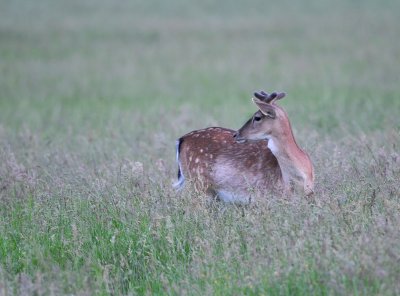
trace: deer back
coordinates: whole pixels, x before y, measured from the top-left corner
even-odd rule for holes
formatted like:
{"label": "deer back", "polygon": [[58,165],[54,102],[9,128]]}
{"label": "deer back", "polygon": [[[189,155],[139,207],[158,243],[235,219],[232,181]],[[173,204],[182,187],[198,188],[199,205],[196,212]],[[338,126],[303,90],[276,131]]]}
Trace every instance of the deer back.
{"label": "deer back", "polygon": [[198,189],[206,191],[223,191],[248,193],[249,190],[260,189],[272,189],[277,182],[281,177],[279,166],[276,158],[267,147],[267,141],[263,140],[244,143],[239,143],[234,139],[235,131],[229,129],[217,127],[208,128],[194,131],[185,135],[178,140],[177,149],[177,157],[179,165],[178,178],[179,186],[182,186],[185,179],[191,180]]}

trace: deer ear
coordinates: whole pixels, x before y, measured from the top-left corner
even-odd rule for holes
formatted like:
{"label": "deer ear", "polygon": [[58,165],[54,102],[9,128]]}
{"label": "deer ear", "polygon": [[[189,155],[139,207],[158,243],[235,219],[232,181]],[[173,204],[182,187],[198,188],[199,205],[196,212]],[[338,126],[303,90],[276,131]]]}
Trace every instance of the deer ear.
{"label": "deer ear", "polygon": [[273,119],[277,116],[276,115],[274,108],[271,104],[267,103],[264,102],[256,98],[253,98],[253,102],[257,105],[261,112],[266,116]]}

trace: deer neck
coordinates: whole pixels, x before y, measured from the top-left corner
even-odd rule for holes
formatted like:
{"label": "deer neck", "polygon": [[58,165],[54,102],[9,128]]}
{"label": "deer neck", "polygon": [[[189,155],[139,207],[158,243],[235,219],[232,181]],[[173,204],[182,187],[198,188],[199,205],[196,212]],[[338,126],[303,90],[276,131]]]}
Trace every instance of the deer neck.
{"label": "deer neck", "polygon": [[279,135],[271,136],[268,140],[268,147],[277,159],[280,167],[285,188],[291,187],[291,183],[299,183],[304,189],[307,195],[313,192],[313,168],[310,160],[307,154],[297,145],[291,129],[290,124],[288,129],[282,131]]}

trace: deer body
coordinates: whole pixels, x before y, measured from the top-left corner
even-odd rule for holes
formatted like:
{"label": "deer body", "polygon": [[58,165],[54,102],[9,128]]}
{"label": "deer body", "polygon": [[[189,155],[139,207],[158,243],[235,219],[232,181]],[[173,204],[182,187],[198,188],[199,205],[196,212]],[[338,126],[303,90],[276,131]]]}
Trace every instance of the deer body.
{"label": "deer body", "polygon": [[278,99],[282,98],[284,94],[278,94],[274,93],[270,95],[263,92],[256,94],[254,101],[260,110],[255,113],[237,132],[225,128],[213,127],[191,132],[180,138],[177,142],[177,159],[179,167],[177,187],[182,187],[186,179],[192,180],[196,189],[219,196],[223,201],[244,202],[249,202],[254,192],[264,193],[278,190],[287,193],[291,192],[294,184],[300,184],[308,196],[313,192],[314,175],[312,164],[307,154],[299,148],[294,138],[290,124],[285,111],[273,103]]}
{"label": "deer body", "polygon": [[247,202],[251,191],[257,190],[275,190],[279,185],[276,181],[281,178],[281,172],[276,158],[267,147],[267,141],[255,141],[251,143],[239,143],[234,140],[235,131],[218,127],[213,127],[192,132],[178,139],[177,152],[179,167],[178,177],[182,187],[184,178],[192,180],[196,189],[207,192],[211,194],[216,194],[225,201],[232,201]]}

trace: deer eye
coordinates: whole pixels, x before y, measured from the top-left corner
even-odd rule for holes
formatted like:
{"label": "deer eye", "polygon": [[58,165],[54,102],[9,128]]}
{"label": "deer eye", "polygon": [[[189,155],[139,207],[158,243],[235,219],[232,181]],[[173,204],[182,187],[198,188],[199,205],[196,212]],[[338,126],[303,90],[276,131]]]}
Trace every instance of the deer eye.
{"label": "deer eye", "polygon": [[254,121],[260,121],[261,119],[261,117],[257,115],[255,116],[254,117]]}

